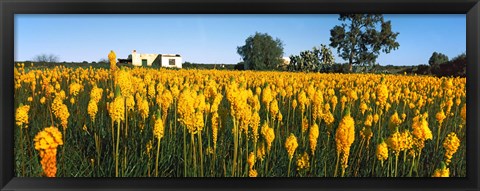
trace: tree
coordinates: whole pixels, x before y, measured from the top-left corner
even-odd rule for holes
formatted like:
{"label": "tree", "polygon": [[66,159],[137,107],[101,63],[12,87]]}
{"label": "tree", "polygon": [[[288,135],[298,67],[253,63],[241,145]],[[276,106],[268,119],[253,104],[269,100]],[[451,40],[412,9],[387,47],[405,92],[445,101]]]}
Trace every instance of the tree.
{"label": "tree", "polygon": [[276,38],[275,40],[269,35],[266,33],[262,33],[256,32],[254,36],[248,37],[245,41],[245,45],[237,47],[237,52],[242,58],[244,62],[244,67],[247,71],[248,69],[255,70],[264,70],[275,69],[283,63],[282,57],[283,53],[283,44],[280,39]]}
{"label": "tree", "polygon": [[321,56],[322,70],[326,71],[324,70],[331,68],[335,61],[331,50],[329,47],[328,49],[326,45],[321,44],[320,56]]}
{"label": "tree", "polygon": [[51,54],[41,54],[36,56],[32,59],[36,62],[41,62],[54,63],[59,62],[59,57],[55,55]]}
{"label": "tree", "polygon": [[100,63],[109,63],[109,60],[106,58],[102,58],[97,62]]}
{"label": "tree", "polygon": [[[341,26],[336,26],[330,31],[331,35],[330,40],[330,46],[337,48],[339,56],[348,61],[349,71],[352,71],[352,65],[373,65],[381,51],[381,52],[388,53],[392,50],[398,49],[399,43],[395,41],[399,33],[392,32],[391,27],[391,21],[384,21],[382,14],[340,14],[339,20],[343,22]],[[376,30],[380,26],[380,31]]]}
{"label": "tree", "polygon": [[441,64],[445,63],[449,61],[448,56],[445,55],[445,54],[434,52],[430,58],[428,62],[429,62],[430,67],[437,66],[440,64]]}
{"label": "tree", "polygon": [[312,50],[308,50],[300,52],[300,55],[294,55],[290,56],[290,61],[289,70],[304,71],[325,71],[329,68],[334,64],[334,59],[330,49],[326,47],[327,46],[322,44],[319,50],[317,47],[313,47]]}
{"label": "tree", "polygon": [[430,67],[430,71],[432,74],[436,74],[441,75],[440,65],[448,62],[448,56],[445,55],[445,54],[434,52],[430,58],[428,62],[429,62]]}

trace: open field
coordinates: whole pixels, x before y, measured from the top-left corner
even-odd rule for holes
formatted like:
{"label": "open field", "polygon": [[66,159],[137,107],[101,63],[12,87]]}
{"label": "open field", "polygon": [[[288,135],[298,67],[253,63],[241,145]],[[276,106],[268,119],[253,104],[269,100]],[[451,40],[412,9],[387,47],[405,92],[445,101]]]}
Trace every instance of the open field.
{"label": "open field", "polygon": [[466,177],[466,110],[466,78],[443,78],[409,75],[339,74],[202,70],[176,70],[141,68],[104,69],[64,67],[25,70],[24,66],[17,65],[15,69],[15,114],[16,118],[15,137],[16,176],[23,177],[53,176],[60,177],[189,177],[193,176],[214,177],[334,177],[424,177],[439,176]]}

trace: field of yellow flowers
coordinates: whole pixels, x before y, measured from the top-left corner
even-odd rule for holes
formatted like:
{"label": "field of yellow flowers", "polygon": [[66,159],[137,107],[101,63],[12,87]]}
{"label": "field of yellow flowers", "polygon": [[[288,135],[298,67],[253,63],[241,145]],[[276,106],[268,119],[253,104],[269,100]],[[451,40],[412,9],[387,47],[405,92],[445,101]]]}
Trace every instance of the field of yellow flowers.
{"label": "field of yellow flowers", "polygon": [[465,78],[441,78],[425,76],[361,74],[335,74],[245,71],[193,70],[178,70],[143,68],[117,68],[113,63],[110,69],[56,67],[52,69],[33,69],[20,64],[15,67],[15,176],[25,177],[385,177],[466,177],[466,99]]}

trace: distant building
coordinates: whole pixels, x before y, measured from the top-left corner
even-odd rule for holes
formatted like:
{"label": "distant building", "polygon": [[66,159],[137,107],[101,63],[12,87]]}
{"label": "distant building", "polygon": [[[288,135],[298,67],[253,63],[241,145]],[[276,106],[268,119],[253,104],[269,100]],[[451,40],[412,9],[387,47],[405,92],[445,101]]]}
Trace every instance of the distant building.
{"label": "distant building", "polygon": [[178,54],[141,54],[136,52],[136,50],[133,50],[132,54],[127,57],[129,58],[125,59],[119,59],[117,60],[121,63],[126,63],[130,64],[134,66],[158,66],[165,67],[182,68],[182,57]]}
{"label": "distant building", "polygon": [[283,65],[289,65],[291,60],[290,59],[289,57],[282,57],[283,63]]}

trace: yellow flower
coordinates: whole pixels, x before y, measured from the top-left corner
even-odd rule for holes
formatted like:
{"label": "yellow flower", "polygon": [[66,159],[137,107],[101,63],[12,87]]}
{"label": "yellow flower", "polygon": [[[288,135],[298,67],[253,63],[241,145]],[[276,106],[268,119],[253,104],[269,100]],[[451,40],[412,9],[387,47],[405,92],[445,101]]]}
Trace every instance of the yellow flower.
{"label": "yellow flower", "polygon": [[[213,148],[216,149],[217,147],[218,131],[218,122],[219,118],[218,116],[218,112],[216,112],[212,114],[212,134],[213,144]],[[258,131],[257,133],[257,140],[258,138]],[[258,126],[257,127],[258,129]]]}
{"label": "yellow flower", "polygon": [[453,154],[455,154],[458,149],[458,148],[460,145],[460,141],[454,132],[450,132],[452,133],[449,133],[443,144],[443,146],[445,149],[445,155],[446,160],[445,162],[447,166],[451,161]]}
{"label": "yellow flower", "polygon": [[68,107],[63,103],[62,99],[64,98],[63,95],[61,95],[56,97],[52,103],[51,107],[54,114],[58,119],[60,119],[62,127],[65,129],[67,128],[68,123],[68,119],[70,115],[69,110],[68,112]]}
{"label": "yellow flower", "polygon": [[373,121],[376,123],[377,123],[379,119],[379,115],[377,114],[376,113],[373,117]]}
{"label": "yellow flower", "polygon": [[370,127],[372,126],[373,118],[373,116],[372,115],[368,115],[366,118],[365,122],[364,123],[365,126]]}
{"label": "yellow flower", "polygon": [[337,146],[337,151],[341,151],[343,152],[348,151],[355,138],[354,124],[354,120],[350,115],[348,111],[348,114],[344,116],[340,122],[335,135],[335,138]]}
{"label": "yellow flower", "polygon": [[268,106],[270,103],[274,98],[272,94],[272,92],[269,86],[267,86],[263,91],[262,97],[262,101],[264,104]]}
{"label": "yellow flower", "polygon": [[383,140],[382,143],[378,144],[376,149],[376,153],[377,159],[383,162],[384,161],[388,159],[388,149],[387,145]]}
{"label": "yellow flower", "polygon": [[389,147],[391,148],[394,153],[394,154],[398,156],[400,151],[401,151],[401,134],[397,131],[394,133],[389,137],[388,138],[386,142]]}
{"label": "yellow flower", "polygon": [[330,126],[334,121],[335,120],[333,115],[329,110],[328,112],[322,115],[322,118],[325,122],[327,126]]}
{"label": "yellow flower", "polygon": [[126,110],[128,111],[132,111],[134,110],[135,102],[134,96],[130,95],[128,97],[127,96],[125,101],[126,105]]}
{"label": "yellow flower", "polygon": [[378,86],[376,93],[376,97],[377,99],[380,104],[381,105],[385,105],[387,102],[387,98],[388,100],[389,93],[388,89],[386,85],[382,83],[380,86]]}
{"label": "yellow flower", "polygon": [[295,98],[292,102],[292,106],[293,110],[295,110],[297,106],[297,101]]}
{"label": "yellow flower", "polygon": [[43,104],[45,103],[46,99],[47,98],[43,97],[40,99],[40,103]]}
{"label": "yellow flower", "polygon": [[254,169],[250,169],[249,172],[249,177],[257,177],[257,175],[258,175],[256,170]]}
{"label": "yellow flower", "polygon": [[111,51],[108,55],[108,56],[110,63],[110,69],[113,71],[115,71],[117,67],[116,66],[116,55],[114,51],[112,49]]}
{"label": "yellow flower", "polygon": [[173,102],[173,98],[172,93],[168,90],[164,90],[161,97],[162,101],[161,108],[162,106],[162,117],[165,119],[167,115],[168,109],[172,103]]}
{"label": "yellow flower", "polygon": [[196,96],[194,92],[192,92],[187,88],[183,90],[178,99],[177,113],[179,114],[179,120],[182,124],[186,126],[190,134],[191,133],[196,133],[195,124],[194,119],[195,115],[194,100]]}
{"label": "yellow flower", "polygon": [[412,129],[413,127],[413,135],[417,138],[424,141],[429,139],[431,140],[433,138],[431,130],[429,129],[427,120],[423,117],[421,118],[418,116],[413,119]]}
{"label": "yellow flower", "polygon": [[[149,115],[149,108],[148,101],[140,96],[138,96],[137,99],[137,109],[140,114],[142,118],[143,119],[145,120]],[[139,95],[138,92],[137,95]]]}
{"label": "yellow flower", "polygon": [[440,125],[442,124],[444,119],[446,118],[445,114],[443,110],[442,110],[436,114],[436,118]]}
{"label": "yellow flower", "polygon": [[41,163],[44,174],[48,177],[55,177],[57,169],[56,164],[56,156],[57,150],[56,150],[58,146],[63,145],[62,136],[59,130],[55,127],[48,127],[38,133],[37,134],[34,139],[34,143],[35,149],[39,152],[41,159]]}
{"label": "yellow flower", "polygon": [[449,177],[449,168],[446,168],[446,166],[442,161],[441,163],[441,167],[435,170],[432,176],[433,177]]}
{"label": "yellow flower", "polygon": [[305,111],[305,108],[308,101],[306,94],[303,90],[299,93],[298,98],[298,102],[300,105],[300,106],[302,113]]}
{"label": "yellow flower", "polygon": [[159,141],[162,137],[163,139],[164,133],[164,127],[162,119],[159,116],[155,121],[153,132],[153,134]]}
{"label": "yellow flower", "polygon": [[78,83],[74,82],[75,83],[71,83],[69,87],[69,94],[73,96],[79,95],[78,94],[81,90],[82,89],[82,85]]}
{"label": "yellow flower", "polygon": [[[30,108],[30,106],[28,105],[21,105],[21,106],[17,108],[15,118],[16,116],[16,125],[20,127],[23,127],[23,125],[23,124],[28,125],[28,115]],[[24,127],[24,128],[28,127],[26,126]]]}
{"label": "yellow flower", "polygon": [[310,166],[309,156],[305,151],[303,155],[301,156],[303,157],[298,158],[297,163],[297,170],[308,169]]}
{"label": "yellow flower", "polygon": [[275,136],[274,129],[269,127],[267,123],[265,122],[262,127],[261,130],[261,132],[266,141],[267,145],[267,149],[269,152],[273,141],[275,138]]}
{"label": "yellow flower", "polygon": [[406,130],[405,131],[401,133],[400,138],[400,151],[405,151],[411,149],[413,145],[413,138],[410,132],[411,131]]}
{"label": "yellow flower", "polygon": [[310,129],[309,137],[310,147],[312,155],[316,154],[315,153],[316,148],[319,135],[319,128],[317,124],[315,123]]}
{"label": "yellow flower", "polygon": [[150,152],[152,148],[153,143],[152,140],[149,140],[146,145],[146,151],[147,155],[149,155],[150,157]]}
{"label": "yellow flower", "polygon": [[399,116],[397,112],[395,110],[395,112],[390,118],[390,123],[391,123],[396,126],[400,125],[402,122],[402,121]]}
{"label": "yellow flower", "polygon": [[119,122],[124,120],[125,108],[125,104],[123,96],[119,96],[115,98],[112,103],[110,103],[109,113],[112,120],[116,122]]}
{"label": "yellow flower", "polygon": [[308,129],[309,123],[308,124],[308,120],[305,116],[302,121],[302,128],[301,129],[303,135]]}
{"label": "yellow flower", "polygon": [[285,143],[285,147],[288,153],[289,159],[290,160],[292,160],[293,156],[294,153],[298,146],[297,140],[294,134],[292,132],[289,137],[287,139]]}
{"label": "yellow flower", "polygon": [[460,113],[463,120],[466,121],[466,105],[465,103],[461,110],[461,113]]}
{"label": "yellow flower", "polygon": [[354,142],[355,138],[354,119],[350,116],[350,112],[348,108],[346,114],[342,119],[340,122],[335,134],[335,139],[336,143],[337,153],[341,153],[343,154],[341,160],[342,164],[342,168],[345,169],[348,167],[348,160],[350,148],[351,144]]}
{"label": "yellow flower", "polygon": [[257,159],[260,159],[262,162],[266,154],[265,149],[265,144],[261,144],[261,146],[257,147]]}
{"label": "yellow flower", "polygon": [[255,166],[256,158],[254,152],[250,152],[250,154],[249,154],[247,162],[249,166],[249,169],[253,169],[254,164]]}
{"label": "yellow flower", "polygon": [[270,113],[272,117],[276,116],[279,112],[278,103],[276,100],[274,100],[269,103],[271,103],[270,108]]}
{"label": "yellow flower", "polygon": [[360,110],[362,114],[363,115],[368,108],[367,104],[363,102],[360,104]]}

